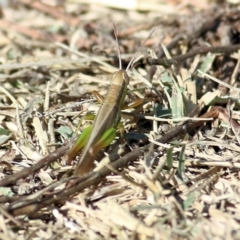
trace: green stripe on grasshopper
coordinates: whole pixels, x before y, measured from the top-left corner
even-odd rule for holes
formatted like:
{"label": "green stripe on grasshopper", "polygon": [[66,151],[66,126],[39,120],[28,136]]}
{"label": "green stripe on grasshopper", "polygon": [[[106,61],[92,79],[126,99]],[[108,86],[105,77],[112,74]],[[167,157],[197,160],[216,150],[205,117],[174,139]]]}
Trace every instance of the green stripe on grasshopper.
{"label": "green stripe on grasshopper", "polygon": [[74,146],[71,150],[68,155],[68,160],[69,162],[68,162],[70,165],[70,162],[83,147],[84,148],[85,144],[86,145],[92,131],[93,127],[93,125],[91,125],[89,126],[83,130],[83,131],[78,138]]}

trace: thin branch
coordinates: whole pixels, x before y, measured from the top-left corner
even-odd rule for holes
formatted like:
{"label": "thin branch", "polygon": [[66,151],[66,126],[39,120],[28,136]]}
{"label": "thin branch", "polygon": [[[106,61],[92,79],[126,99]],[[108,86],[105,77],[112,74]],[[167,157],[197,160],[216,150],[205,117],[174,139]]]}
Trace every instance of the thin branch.
{"label": "thin branch", "polygon": [[194,50],[182,55],[177,56],[173,58],[169,59],[164,58],[162,59],[156,58],[158,59],[150,58],[148,60],[149,64],[154,65],[161,65],[165,67],[169,67],[173,64],[175,65],[181,63],[187,59],[195,56],[199,54],[205,54],[210,52],[212,53],[216,53],[229,54],[236,51],[240,49],[240,44],[236,44],[236,45],[223,46],[211,47],[200,47]]}

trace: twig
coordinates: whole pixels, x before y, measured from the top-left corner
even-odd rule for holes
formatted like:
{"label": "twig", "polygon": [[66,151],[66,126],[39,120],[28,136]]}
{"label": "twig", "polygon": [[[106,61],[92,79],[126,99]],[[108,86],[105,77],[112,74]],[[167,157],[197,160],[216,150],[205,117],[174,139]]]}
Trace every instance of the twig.
{"label": "twig", "polygon": [[71,140],[68,144],[59,148],[55,151],[52,153],[51,153],[45,157],[35,164],[28,168],[24,168],[24,169],[12,175],[8,176],[2,180],[0,182],[0,186],[6,186],[12,184],[16,182],[20,179],[30,176],[34,175],[35,173],[45,166],[47,166],[51,163],[55,161],[64,155],[69,149],[72,145],[74,140]]}
{"label": "twig", "polygon": [[207,52],[215,53],[219,53],[228,54],[236,51],[240,49],[240,44],[235,44],[237,45],[220,46],[214,47],[200,47],[194,50],[182,55],[180,55],[170,59],[165,59],[167,58],[162,59],[156,58],[158,59],[150,58],[149,57],[148,62],[152,65],[161,65],[165,67],[170,67],[173,63],[174,65],[179,64],[187,59],[196,56],[194,55],[209,53]]}

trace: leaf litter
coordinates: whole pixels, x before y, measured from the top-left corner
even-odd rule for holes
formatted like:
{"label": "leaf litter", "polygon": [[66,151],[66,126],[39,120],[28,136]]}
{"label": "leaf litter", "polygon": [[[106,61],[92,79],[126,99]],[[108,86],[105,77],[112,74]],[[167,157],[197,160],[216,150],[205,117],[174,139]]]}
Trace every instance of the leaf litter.
{"label": "leaf litter", "polygon": [[[0,94],[0,154],[1,158],[0,167],[0,239],[201,239],[239,239],[240,202],[239,197],[239,158],[239,74],[240,4],[234,1],[163,1],[149,1],[144,6],[135,0],[124,5],[105,1],[34,1],[22,0],[17,2],[7,1],[1,5],[0,31],[1,37]],[[118,138],[97,156],[96,169],[76,179],[71,174],[79,156],[68,164],[66,155],[73,143],[75,135],[80,133],[93,120],[90,116],[96,114],[100,104],[93,98],[92,92],[97,91],[104,96],[112,73],[118,69],[117,52],[112,23],[116,25],[123,63],[125,67],[142,42],[147,41],[130,71],[131,82],[126,101],[131,108],[125,108],[122,112],[122,122],[126,135],[125,144]],[[154,27],[155,31],[149,39],[146,38]]]}

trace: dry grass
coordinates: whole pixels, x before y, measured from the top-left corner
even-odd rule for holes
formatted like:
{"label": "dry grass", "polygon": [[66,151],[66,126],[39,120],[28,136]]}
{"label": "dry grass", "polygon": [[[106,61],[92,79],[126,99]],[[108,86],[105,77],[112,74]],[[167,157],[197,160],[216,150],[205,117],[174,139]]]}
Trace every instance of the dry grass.
{"label": "dry grass", "polygon": [[[130,6],[112,5],[114,1],[89,4],[84,1],[65,1],[62,6],[56,6],[55,1],[50,1],[48,7],[41,1],[22,0],[2,8],[3,15],[0,21],[0,47],[1,51],[0,80],[0,153],[1,159],[0,186],[0,239],[191,239],[240,239],[240,206],[239,155],[240,151],[239,126],[239,75],[240,53],[236,50],[230,52],[198,54],[170,66],[151,67],[147,59],[151,57],[169,58],[190,52],[200,46],[234,46],[240,41],[239,6],[230,1],[216,7],[206,1],[190,6],[188,1],[160,1],[148,1],[147,5]],[[96,113],[99,107],[91,93],[95,89],[104,96],[112,73],[118,69],[117,49],[111,22],[115,23],[120,41],[120,47],[124,67],[128,63],[140,44],[146,40],[152,29],[157,28],[138,55],[130,74],[129,94],[125,101],[129,103],[142,98],[146,101],[140,107],[123,110],[122,119],[125,130],[126,145],[122,149],[122,157],[116,156],[116,150],[120,145],[117,140],[96,158],[100,161],[107,152],[114,158],[112,163],[95,171],[77,180],[71,176],[71,171],[80,156],[77,156],[73,165],[68,165],[66,155],[79,122],[81,131],[89,122],[84,117],[90,112]]]}

